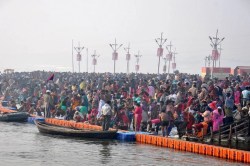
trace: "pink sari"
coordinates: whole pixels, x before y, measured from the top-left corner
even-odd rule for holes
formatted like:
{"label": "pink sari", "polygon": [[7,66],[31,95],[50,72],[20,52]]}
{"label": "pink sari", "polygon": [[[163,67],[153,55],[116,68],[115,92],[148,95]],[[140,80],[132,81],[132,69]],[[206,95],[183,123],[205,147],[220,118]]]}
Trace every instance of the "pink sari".
{"label": "pink sari", "polygon": [[212,122],[213,120],[213,131],[218,131],[219,130],[219,126],[222,125],[223,125],[223,119],[224,115],[222,110],[221,115],[219,113],[217,109],[213,111]]}
{"label": "pink sari", "polygon": [[240,104],[240,98],[241,94],[240,91],[236,91],[234,94],[235,104],[237,104],[235,105]]}

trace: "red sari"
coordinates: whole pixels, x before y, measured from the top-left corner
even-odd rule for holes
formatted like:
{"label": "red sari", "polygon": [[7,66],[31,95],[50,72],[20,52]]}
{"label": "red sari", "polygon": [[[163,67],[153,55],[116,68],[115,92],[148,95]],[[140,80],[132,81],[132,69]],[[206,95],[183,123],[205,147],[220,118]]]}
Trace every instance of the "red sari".
{"label": "red sari", "polygon": [[134,131],[139,131],[142,118],[142,108],[140,106],[136,106],[135,110],[134,111],[134,117],[136,130]]}

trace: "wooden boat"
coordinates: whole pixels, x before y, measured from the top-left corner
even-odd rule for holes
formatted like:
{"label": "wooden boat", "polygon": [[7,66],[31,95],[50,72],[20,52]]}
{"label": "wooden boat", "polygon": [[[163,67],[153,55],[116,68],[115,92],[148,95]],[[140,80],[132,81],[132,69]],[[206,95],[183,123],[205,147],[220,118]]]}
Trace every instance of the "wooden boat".
{"label": "wooden boat", "polygon": [[39,131],[39,132],[48,134],[59,135],[74,137],[92,138],[105,139],[111,139],[115,138],[117,131],[117,130],[100,131],[96,130],[78,129],[74,128],[70,128],[48,124],[47,123],[36,120],[34,121]]}
{"label": "wooden boat", "polygon": [[9,122],[24,122],[28,120],[29,114],[25,112],[10,112],[8,113],[4,112],[6,113],[1,113],[0,116],[0,121]]}

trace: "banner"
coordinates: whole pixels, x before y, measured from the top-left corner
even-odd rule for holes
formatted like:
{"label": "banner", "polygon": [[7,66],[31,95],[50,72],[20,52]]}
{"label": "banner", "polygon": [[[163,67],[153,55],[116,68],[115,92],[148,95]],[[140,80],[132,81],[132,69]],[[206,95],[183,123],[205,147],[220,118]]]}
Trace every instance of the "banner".
{"label": "banner", "polygon": [[135,69],[137,73],[139,70],[139,65],[135,65]]}
{"label": "banner", "polygon": [[81,54],[79,52],[77,55],[77,61],[81,61]]}
{"label": "banner", "polygon": [[162,56],[163,54],[163,48],[158,48],[157,51],[157,56]]}
{"label": "banner", "polygon": [[112,55],[112,60],[118,60],[118,53],[116,52],[115,51]]}
{"label": "banner", "polygon": [[131,56],[130,54],[126,54],[126,60],[129,61]]}
{"label": "banner", "polygon": [[92,65],[96,65],[97,63],[97,59],[95,57],[92,62]]}
{"label": "banner", "polygon": [[168,61],[172,61],[172,53],[170,53],[166,55],[167,62]]}
{"label": "banner", "polygon": [[212,50],[212,60],[216,60],[216,62],[219,58],[219,55],[218,50]]}
{"label": "banner", "polygon": [[176,69],[176,63],[172,63],[172,69]]}
{"label": "banner", "polygon": [[163,68],[163,72],[166,72],[166,65],[164,65]]}

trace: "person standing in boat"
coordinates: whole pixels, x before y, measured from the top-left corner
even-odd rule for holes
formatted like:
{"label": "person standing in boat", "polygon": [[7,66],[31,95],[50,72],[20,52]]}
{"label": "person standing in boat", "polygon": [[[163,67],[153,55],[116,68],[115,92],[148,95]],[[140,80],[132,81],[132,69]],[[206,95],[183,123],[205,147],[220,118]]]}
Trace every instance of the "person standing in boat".
{"label": "person standing in boat", "polygon": [[111,106],[111,101],[107,101],[104,105],[103,107],[102,105],[101,114],[103,120],[102,123],[102,127],[103,131],[108,131],[110,126],[112,111],[111,112],[111,108],[110,104]]}
{"label": "person standing in boat", "polygon": [[45,114],[45,118],[50,118],[51,116],[50,109],[50,105],[53,103],[51,95],[50,96],[51,91],[50,90],[46,90],[46,92],[43,97],[44,101]]}

